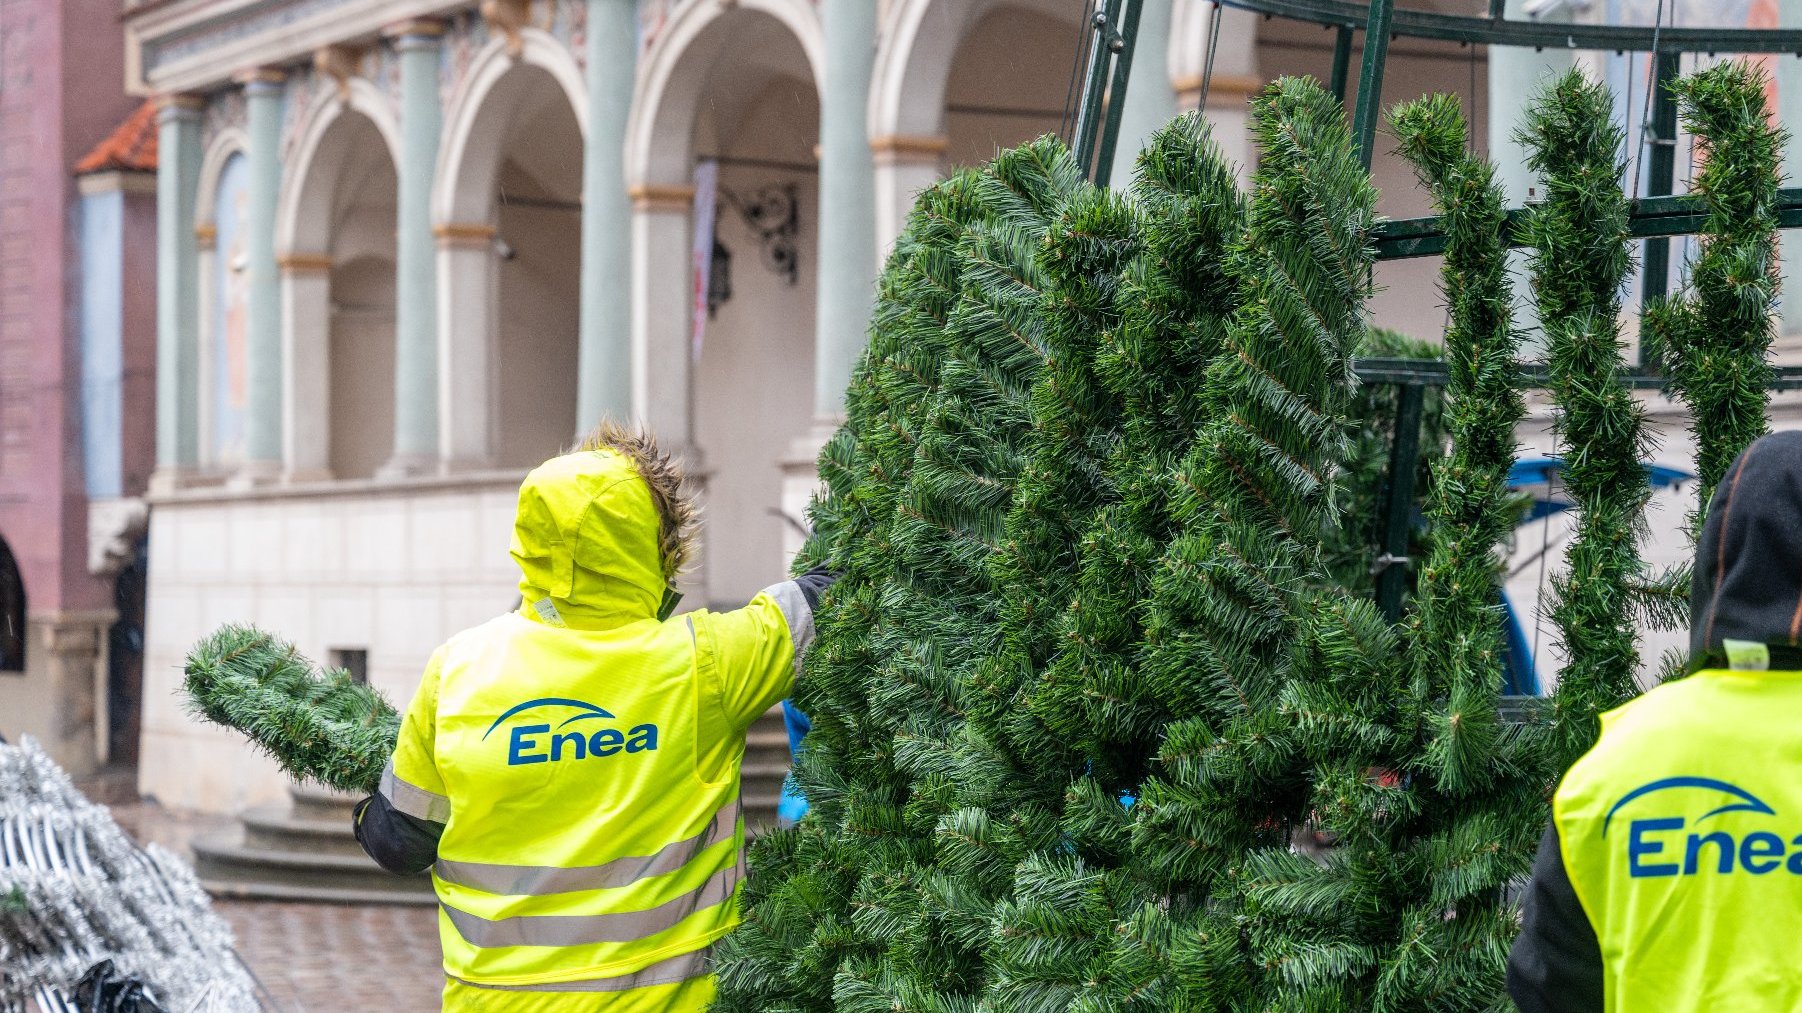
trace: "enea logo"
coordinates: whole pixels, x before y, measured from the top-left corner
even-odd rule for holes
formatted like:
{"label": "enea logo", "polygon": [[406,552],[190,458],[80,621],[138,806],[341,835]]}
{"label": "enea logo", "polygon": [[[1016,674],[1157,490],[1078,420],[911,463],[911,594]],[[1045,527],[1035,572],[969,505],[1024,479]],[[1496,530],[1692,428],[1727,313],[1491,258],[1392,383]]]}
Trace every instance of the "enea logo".
{"label": "enea logo", "polygon": [[573,710],[577,713],[564,718],[546,744],[540,737],[552,732],[550,723],[515,724],[509,728],[508,766],[560,761],[566,758],[576,760],[653,751],[658,748],[658,727],[654,724],[640,724],[623,733],[616,727],[602,727],[590,733],[585,729],[562,731],[567,726],[588,720],[616,720],[613,714],[593,704],[575,699],[546,697],[532,700],[513,706],[497,718],[483,736],[484,741],[503,723],[516,716],[539,708]]}
{"label": "enea logo", "polygon": [[1727,875],[1737,868],[1754,875],[1764,875],[1783,866],[1790,875],[1802,875],[1802,833],[1791,838],[1786,845],[1784,836],[1765,830],[1754,831],[1738,839],[1724,829],[1703,833],[1699,826],[1713,817],[1735,811],[1775,817],[1772,807],[1750,792],[1734,784],[1712,778],[1684,776],[1653,781],[1624,794],[1607,813],[1603,825],[1603,837],[1608,834],[1612,819],[1624,806],[1649,795],[1679,790],[1700,792],[1721,798],[1722,803],[1690,821],[1680,815],[1631,820],[1626,849],[1629,876],[1635,878],[1691,876],[1708,871]]}

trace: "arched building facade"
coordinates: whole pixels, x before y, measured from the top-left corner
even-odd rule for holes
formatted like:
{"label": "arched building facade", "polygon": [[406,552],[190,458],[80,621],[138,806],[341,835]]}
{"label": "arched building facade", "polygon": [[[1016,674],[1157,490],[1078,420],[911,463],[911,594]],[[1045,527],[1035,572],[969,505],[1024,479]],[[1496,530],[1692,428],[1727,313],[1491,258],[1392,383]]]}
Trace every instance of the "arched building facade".
{"label": "arched building facade", "polygon": [[[366,657],[369,681],[402,702],[441,639],[511,606],[515,576],[505,547],[521,474],[605,416],[643,421],[686,456],[704,491],[703,553],[685,588],[690,603],[732,607],[779,574],[800,538],[815,452],[837,420],[840,393],[861,343],[876,270],[919,190],[951,169],[1060,126],[1090,5],[1078,0],[190,0],[126,5],[127,76],[160,102],[157,470],[152,483],[142,789],[169,804],[230,811],[280,795],[283,779],[233,735],[193,723],[174,692],[188,645],[223,622],[250,621],[284,634],[314,658]],[[1211,30],[1219,33],[1207,108],[1224,149],[1244,161],[1244,101],[1270,76],[1319,63],[1331,40],[1261,34],[1256,19],[1197,0],[1164,0],[1144,16],[1116,181],[1147,131],[1200,99]],[[1412,60],[1465,59],[1428,50],[1391,56],[1392,74]]]}

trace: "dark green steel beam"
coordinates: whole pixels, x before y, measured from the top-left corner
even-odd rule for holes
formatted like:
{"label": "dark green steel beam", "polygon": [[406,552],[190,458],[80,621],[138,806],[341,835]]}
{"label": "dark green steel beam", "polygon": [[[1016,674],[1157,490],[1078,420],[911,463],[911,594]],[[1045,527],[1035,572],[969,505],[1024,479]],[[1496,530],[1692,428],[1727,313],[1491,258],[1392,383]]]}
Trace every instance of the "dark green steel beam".
{"label": "dark green steel beam", "polygon": [[1376,561],[1376,603],[1385,617],[1391,624],[1400,620],[1411,562],[1408,556],[1410,537],[1413,525],[1415,475],[1418,467],[1421,422],[1425,387],[1418,383],[1402,383],[1398,395],[1398,404],[1383,513],[1384,523],[1382,554]]}
{"label": "dark green steel beam", "polygon": [[[1707,213],[1700,197],[1693,195],[1645,197],[1632,202],[1629,233],[1636,238],[1664,237],[1697,234],[1705,227]],[[1447,241],[1435,216],[1378,223],[1371,233],[1378,260],[1387,260],[1436,255],[1443,253]],[[1779,190],[1778,201],[1779,228],[1802,228],[1802,187]],[[1511,209],[1507,214],[1505,237],[1510,246],[1522,246],[1520,235],[1525,209]]]}
{"label": "dark green steel beam", "polygon": [[[1676,145],[1678,112],[1676,94],[1670,89],[1680,74],[1680,53],[1660,51],[1653,58],[1651,123],[1645,125],[1650,152],[1645,164],[1649,174],[1645,194],[1649,196],[1669,195],[1674,191]],[[1642,307],[1648,307],[1668,293],[1670,254],[1670,238],[1658,237],[1647,240],[1643,254],[1642,287]]]}
{"label": "dark green steel beam", "polygon": [[1113,79],[1108,94],[1106,115],[1093,180],[1097,187],[1108,187],[1118,141],[1141,11],[1148,0],[1126,0],[1128,6],[1118,33],[1109,42],[1108,48],[1114,53]]}
{"label": "dark green steel beam", "polygon": [[1090,55],[1074,133],[1076,159],[1086,178],[1091,178],[1098,139],[1098,120],[1102,113],[1104,96],[1112,53],[1108,43],[1115,30],[1122,0],[1106,0],[1092,17]]}
{"label": "dark green steel beam", "polygon": [[[1802,53],[1802,29],[1744,29],[1665,26],[1657,30],[1651,27],[1563,24],[1453,15],[1402,9],[1395,11],[1390,29],[1395,36],[1467,43],[1551,48],[1728,53]],[[1362,28],[1370,21],[1370,6],[1338,0],[1222,0],[1229,7],[1329,26]]]}
{"label": "dark green steel beam", "polygon": [[1329,84],[1336,99],[1342,103],[1346,100],[1349,71],[1349,64],[1353,33],[1352,28],[1341,26],[1335,30],[1335,46]]}
{"label": "dark green steel beam", "polygon": [[[1448,368],[1444,362],[1434,360],[1367,358],[1354,361],[1354,371],[1362,382],[1372,384],[1399,384],[1408,387],[1434,387],[1446,385],[1448,378]],[[1802,390],[1802,366],[1773,367],[1769,389],[1776,391]],[[1549,389],[1549,378],[1544,366],[1523,362],[1520,372],[1521,389]],[[1651,390],[1662,388],[1668,379],[1653,373],[1638,371],[1624,375],[1623,382],[1634,389]]]}
{"label": "dark green steel beam", "polygon": [[1380,105],[1394,0],[1374,0],[1369,6],[1363,41],[1363,51],[1356,105],[1353,121],[1353,135],[1358,145],[1361,162],[1366,170],[1373,164],[1376,127],[1381,115]]}

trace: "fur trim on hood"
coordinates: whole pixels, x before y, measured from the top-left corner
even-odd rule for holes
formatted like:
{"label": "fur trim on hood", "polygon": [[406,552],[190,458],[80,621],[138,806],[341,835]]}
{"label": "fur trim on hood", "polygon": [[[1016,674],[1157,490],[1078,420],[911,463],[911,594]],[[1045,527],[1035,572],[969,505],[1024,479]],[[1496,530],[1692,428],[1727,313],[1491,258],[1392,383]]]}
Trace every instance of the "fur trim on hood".
{"label": "fur trim on hood", "polygon": [[681,463],[659,447],[655,437],[646,430],[606,420],[581,442],[575,452],[589,452],[605,449],[612,450],[632,461],[649,490],[661,520],[658,543],[665,580],[673,587],[692,558],[692,545],[698,512],[686,487],[686,477]]}

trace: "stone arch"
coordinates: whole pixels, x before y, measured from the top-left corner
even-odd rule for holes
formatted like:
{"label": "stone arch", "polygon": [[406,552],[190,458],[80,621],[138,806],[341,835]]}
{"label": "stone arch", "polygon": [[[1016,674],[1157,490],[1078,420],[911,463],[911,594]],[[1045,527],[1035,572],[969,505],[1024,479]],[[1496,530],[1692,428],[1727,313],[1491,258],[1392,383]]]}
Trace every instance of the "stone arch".
{"label": "stone arch", "polygon": [[447,469],[530,465],[559,450],[575,430],[576,364],[578,354],[581,178],[588,102],[583,77],[570,52],[546,32],[526,30],[518,58],[508,54],[504,40],[494,39],[479,53],[453,101],[439,155],[432,205],[438,249],[440,445]]}
{"label": "stone arch", "polygon": [[[1074,60],[1078,29],[1067,0],[897,0],[886,13],[872,74],[868,122],[875,159],[876,236],[884,250],[901,231],[916,194],[943,174],[947,161],[981,161],[993,151],[961,142],[947,114],[955,78],[974,34],[995,35],[996,17],[1018,14],[1043,37],[1046,22],[1068,23],[1070,32],[1018,45],[1018,52],[1052,54],[1064,76]],[[1033,84],[1026,90],[1037,104],[1059,105],[1063,101],[1065,77],[1060,75],[1056,88],[1046,89]],[[1057,127],[1057,117],[1040,117],[1023,130],[999,135],[1011,143]],[[1004,91],[1011,75],[1003,75],[1001,85]]]}
{"label": "stone arch", "polygon": [[360,79],[352,81],[347,99],[325,81],[303,129],[278,203],[276,248],[281,269],[284,408],[283,459],[289,481],[372,477],[393,449],[395,236],[399,134],[391,108],[371,83]]}
{"label": "stone arch", "polygon": [[[815,5],[804,0],[743,0],[735,5],[687,3],[664,26],[641,62],[624,157],[634,200],[632,345],[634,410],[666,442],[680,446],[706,480],[702,563],[688,578],[690,597],[709,604],[743,600],[783,567],[785,523],[778,511],[787,448],[811,426],[818,215],[818,100],[824,42]],[[695,168],[701,157],[718,160],[712,264],[729,265],[731,298],[695,314]],[[778,248],[747,224],[746,210],[795,209],[792,245]],[[741,423],[753,414],[761,420],[755,431]],[[696,324],[706,329],[698,346]]]}
{"label": "stone arch", "polygon": [[816,4],[808,0],[745,0],[729,5],[696,0],[682,4],[653,41],[640,63],[628,127],[625,157],[627,183],[634,188],[689,185],[693,155],[693,132],[699,98],[710,79],[705,69],[732,40],[727,26],[753,14],[775,19],[800,44],[814,82],[823,80],[825,42]]}
{"label": "stone arch", "polygon": [[365,78],[350,79],[348,97],[341,96],[335,82],[321,79],[294,148],[291,165],[285,168],[278,207],[275,241],[277,252],[323,252],[329,240],[324,216],[305,214],[309,208],[303,197],[317,195],[306,192],[309,184],[318,185],[316,170],[323,146],[342,117],[355,113],[367,118],[378,131],[386,147],[391,165],[400,165],[400,129],[393,108],[381,91]]}
{"label": "stone arch", "polygon": [[[434,220],[443,223],[467,223],[479,221],[491,210],[494,171],[498,168],[499,141],[507,126],[505,115],[494,115],[494,103],[518,99],[517,94],[507,94],[508,73],[518,67],[539,67],[559,85],[583,132],[587,129],[587,94],[584,76],[570,51],[549,34],[536,28],[522,30],[519,56],[510,56],[505,38],[494,38],[474,57],[461,85],[451,101],[437,160],[432,205]],[[480,152],[496,155],[493,159],[473,157]]]}
{"label": "stone arch", "polygon": [[204,229],[214,224],[214,203],[213,199],[226,165],[233,155],[243,154],[248,148],[247,136],[242,128],[234,126],[222,130],[215,136],[203,155],[198,184],[195,220],[194,224],[197,229]]}
{"label": "stone arch", "polygon": [[240,422],[220,404],[220,371],[226,368],[221,357],[220,313],[221,279],[234,265],[222,260],[218,245],[218,214],[221,187],[229,172],[241,172],[248,147],[247,133],[239,126],[222,129],[205,149],[197,185],[195,211],[197,274],[197,353],[194,367],[197,373],[197,418],[200,468],[211,471],[228,470],[236,463],[225,445],[231,442],[230,431]]}

